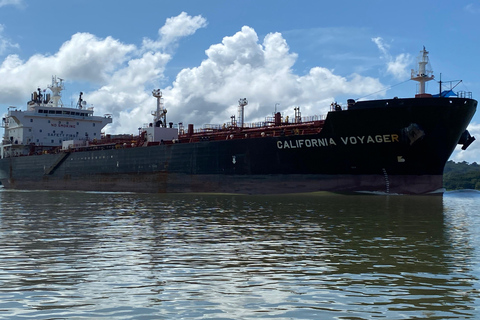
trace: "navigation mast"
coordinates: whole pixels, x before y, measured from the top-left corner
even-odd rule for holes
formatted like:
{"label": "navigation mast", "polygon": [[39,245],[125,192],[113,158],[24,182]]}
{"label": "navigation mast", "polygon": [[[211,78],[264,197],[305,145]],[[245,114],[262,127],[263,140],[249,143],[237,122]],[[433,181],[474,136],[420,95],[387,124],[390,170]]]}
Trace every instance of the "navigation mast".
{"label": "navigation mast", "polygon": [[156,98],[157,98],[157,106],[156,111],[152,112],[152,114],[154,117],[154,122],[156,127],[166,127],[166,116],[167,110],[164,108],[163,103],[162,93],[160,89],[156,89],[152,91],[152,95]]}
{"label": "navigation mast", "polygon": [[240,122],[239,127],[244,127],[244,108],[248,103],[247,99],[246,98],[242,98],[240,99],[239,100],[239,105],[237,109],[238,113],[238,121]]}
{"label": "navigation mast", "polygon": [[419,82],[419,92],[415,97],[420,97],[425,96],[425,83],[434,79],[433,71],[429,63],[428,53],[424,46],[422,51],[420,51],[420,55],[418,58],[418,70],[411,69],[411,80]]}
{"label": "navigation mast", "polygon": [[48,87],[52,92],[53,93],[49,102],[48,103],[53,105],[53,107],[63,106],[63,102],[61,100],[61,92],[64,88],[63,79],[52,76],[52,84]]}

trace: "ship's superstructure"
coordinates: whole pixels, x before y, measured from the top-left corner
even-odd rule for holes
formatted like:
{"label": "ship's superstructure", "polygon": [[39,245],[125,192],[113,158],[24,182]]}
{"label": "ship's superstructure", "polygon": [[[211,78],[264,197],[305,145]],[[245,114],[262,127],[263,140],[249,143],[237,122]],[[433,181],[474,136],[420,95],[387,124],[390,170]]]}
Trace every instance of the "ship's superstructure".
{"label": "ship's superstructure", "polygon": [[238,115],[223,125],[209,125],[196,129],[190,123],[185,130],[182,122],[175,126],[167,119],[161,90],[151,92],[158,101],[152,122],[143,126],[138,135],[102,136],[101,129],[113,120],[108,116],[94,116],[92,108],[87,108],[81,94],[76,108],[65,108],[61,102],[62,80],[54,78],[50,87],[52,95],[34,91],[26,112],[10,108],[3,121],[5,131],[0,162],[0,180],[6,189],[48,189],[143,192],[216,192],[249,194],[314,192],[319,191],[350,192],[373,192],[419,194],[442,192],[444,166],[457,145],[461,144],[465,150],[475,139],[466,129],[476,110],[477,102],[471,98],[471,93],[445,94],[432,95],[425,92],[425,83],[434,79],[429,63],[427,50],[422,49],[417,70],[413,70],[411,79],[420,83],[416,98],[399,98],[365,101],[348,100],[346,107],[333,102],[327,116],[302,117],[299,106],[294,108],[294,116],[290,119],[277,112],[258,123],[246,123],[244,110],[248,102],[246,98],[239,99]]}
{"label": "ship's superstructure", "polygon": [[52,84],[47,87],[52,93],[46,93],[40,89],[32,93],[31,99],[27,104],[27,110],[23,111],[13,107],[8,107],[8,113],[2,120],[2,126],[5,130],[1,150],[1,158],[38,154],[56,147],[61,147],[65,141],[71,141],[71,144],[84,145],[90,140],[101,139],[101,133],[105,125],[112,122],[111,116],[107,115],[102,117],[94,115],[93,107],[88,107],[81,94],[76,107],[65,107],[61,100],[61,93],[64,88],[63,78],[52,77]]}

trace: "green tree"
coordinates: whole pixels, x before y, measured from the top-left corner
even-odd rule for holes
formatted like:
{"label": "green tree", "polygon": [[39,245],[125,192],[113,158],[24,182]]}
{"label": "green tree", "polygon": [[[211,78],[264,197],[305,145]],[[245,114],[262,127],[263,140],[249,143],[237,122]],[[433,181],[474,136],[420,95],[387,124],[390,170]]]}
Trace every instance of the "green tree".
{"label": "green tree", "polygon": [[470,189],[475,189],[480,190],[480,165],[475,162],[470,164],[465,161],[457,163],[451,160],[446,163],[444,170],[444,186],[447,190]]}

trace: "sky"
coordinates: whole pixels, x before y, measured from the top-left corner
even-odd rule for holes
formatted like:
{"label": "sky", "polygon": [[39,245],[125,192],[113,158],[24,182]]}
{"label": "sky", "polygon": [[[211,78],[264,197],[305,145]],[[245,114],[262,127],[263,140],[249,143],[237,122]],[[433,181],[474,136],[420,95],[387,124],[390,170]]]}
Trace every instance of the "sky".
{"label": "sky", "polygon": [[[473,98],[478,99],[480,88],[478,53],[480,45],[480,0],[456,1],[424,1],[344,0],[330,1],[244,0],[240,1],[220,0],[145,0],[129,1],[107,0],[0,0],[0,113],[6,114],[8,106],[16,106],[24,110],[31,93],[38,88],[46,89],[54,75],[66,80],[62,100],[66,106],[75,105],[81,91],[88,107],[93,107],[96,115],[113,114],[113,123],[104,128],[108,134],[138,133],[138,128],[152,121],[151,113],[157,106],[151,90],[162,89],[168,122],[188,124],[193,123],[197,129],[205,124],[221,124],[231,121],[231,116],[236,115],[239,98],[247,98],[248,104],[245,108],[245,124],[262,121],[276,110],[293,118],[294,107],[300,107],[303,116],[325,115],[334,101],[346,105],[346,99],[406,98],[415,96],[418,84],[410,79],[411,69],[416,67],[416,60],[424,45],[428,52],[435,79],[427,83],[427,92],[438,93],[440,78],[447,89],[449,81],[463,80],[454,90],[472,92]],[[478,140],[465,151],[456,150],[450,159],[455,161],[480,162],[480,111],[472,121],[468,129]]]}

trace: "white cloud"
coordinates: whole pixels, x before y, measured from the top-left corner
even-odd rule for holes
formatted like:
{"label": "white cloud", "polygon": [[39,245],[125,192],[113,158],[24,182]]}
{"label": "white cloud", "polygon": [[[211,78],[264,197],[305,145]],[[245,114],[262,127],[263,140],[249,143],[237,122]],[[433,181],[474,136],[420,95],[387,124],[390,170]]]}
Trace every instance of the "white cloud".
{"label": "white cloud", "polygon": [[390,46],[384,42],[384,41],[381,37],[372,38],[372,40],[375,43],[382,54],[382,58],[386,61],[387,67],[387,72],[393,75],[396,79],[400,80],[404,80],[408,79],[410,75],[410,71],[407,67],[411,64],[412,60],[411,56],[408,54],[400,54],[393,58],[389,52]]}
{"label": "white cloud", "polygon": [[159,30],[159,34],[164,42],[170,43],[176,39],[194,34],[196,31],[198,29],[206,26],[206,20],[201,16],[197,16],[193,17],[189,16],[186,12],[182,12],[180,15],[167,19],[165,25]]}
{"label": "white cloud", "polygon": [[480,13],[480,7],[478,3],[468,3],[464,8],[465,11],[472,14],[476,14]]}
{"label": "white cloud", "polygon": [[5,58],[0,67],[0,90],[2,94],[0,98],[0,103],[9,103],[23,99],[38,86],[45,87],[45,79],[47,79],[52,75],[57,75],[70,81],[85,81],[100,84],[109,82],[112,75],[119,67],[129,59],[129,54],[135,50],[135,46],[123,44],[110,37],[100,39],[88,33],[78,33],[62,45],[58,52],[52,55],[35,54],[25,61],[17,55],[10,55]]}
{"label": "white cloud", "polygon": [[89,33],[77,33],[68,41],[63,44],[57,54],[49,58],[55,61],[55,68],[65,77],[71,80],[85,80],[97,82],[108,82],[111,75],[116,69],[129,59],[129,54],[134,52],[137,48],[133,45],[124,44],[117,40],[110,37],[104,39],[100,39]]}
{"label": "white cloud", "polygon": [[207,23],[206,19],[201,16],[190,16],[185,12],[183,12],[177,16],[166,19],[165,25],[158,30],[159,39],[155,41],[147,38],[143,40],[143,46],[145,49],[152,50],[164,49],[171,45],[175,45],[179,39],[193,34],[200,28],[206,27]]}
{"label": "white cloud", "polygon": [[165,90],[165,101],[170,117],[181,119],[186,123],[215,123],[219,124],[229,121],[231,116],[237,113],[236,108],[238,99],[246,97],[250,102],[245,110],[246,122],[263,121],[265,116],[270,116],[276,103],[280,103],[281,111],[285,111],[287,115],[293,112],[293,106],[301,106],[304,115],[325,114],[336,95],[349,94],[363,94],[377,91],[383,87],[378,80],[354,74],[347,78],[336,75],[330,70],[320,67],[312,68],[309,73],[303,76],[297,75],[291,70],[298,56],[290,52],[285,40],[280,33],[267,34],[260,45],[257,34],[252,28],[245,26],[233,36],[225,37],[221,43],[212,45],[206,52],[207,58],[198,67],[181,70],[172,86]]}
{"label": "white cloud", "polygon": [[13,5],[19,7],[23,7],[24,5],[24,0],[0,0],[0,7],[6,6],[9,5]]}
{"label": "white cloud", "polygon": [[410,74],[408,71],[408,66],[409,66],[411,62],[410,55],[406,54],[400,54],[396,56],[394,60],[389,61],[387,65],[387,72],[391,73],[393,75],[398,79],[404,80],[408,78]]}
{"label": "white cloud", "polygon": [[388,44],[385,44],[383,40],[383,38],[379,37],[375,37],[377,38],[372,38],[372,41],[376,44],[378,48],[382,53],[385,56],[389,56],[388,50],[389,48]]}
{"label": "white cloud", "polygon": [[113,114],[114,123],[111,127],[111,131],[123,133],[135,133],[138,127],[151,120],[150,112],[153,110],[156,103],[147,88],[157,84],[158,80],[162,77],[165,65],[170,60],[170,56],[159,52],[147,52],[140,57],[130,60],[127,66],[117,71],[112,75],[107,84],[95,91],[87,94],[88,102],[93,104],[99,113],[109,113]]}
{"label": "white cloud", "polygon": [[10,40],[3,35],[4,31],[4,25],[0,24],[0,55],[2,55],[9,49],[14,48],[18,49],[19,47],[19,45],[11,42]]}
{"label": "white cloud", "polygon": [[452,155],[450,159],[456,162],[460,162],[465,161],[470,163],[475,162],[480,163],[480,123],[471,122],[467,128],[470,134],[477,139],[465,150],[461,150],[461,145],[457,145],[456,149]]}

